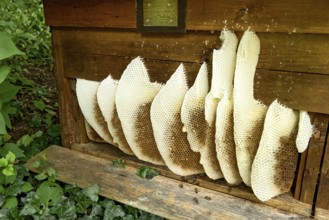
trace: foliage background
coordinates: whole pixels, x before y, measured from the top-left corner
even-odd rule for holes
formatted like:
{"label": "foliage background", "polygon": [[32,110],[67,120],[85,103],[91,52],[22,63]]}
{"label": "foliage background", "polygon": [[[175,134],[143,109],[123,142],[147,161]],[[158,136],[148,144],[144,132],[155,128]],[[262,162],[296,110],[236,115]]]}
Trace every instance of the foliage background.
{"label": "foliage background", "polygon": [[[0,134],[0,219],[69,219],[97,219],[120,219],[125,220],[142,219],[162,219],[162,218],[114,201],[98,196],[99,188],[96,183],[85,189],[81,189],[75,186],[61,183],[56,180],[56,170],[49,166],[45,154],[33,165],[40,170],[40,174],[33,174],[24,168],[23,163],[44,149],[51,144],[60,144],[60,127],[58,117],[57,93],[53,74],[50,35],[49,29],[44,23],[42,0],[0,0],[0,58],[2,48],[8,47],[10,38],[23,53],[15,51],[19,55],[0,60],[0,120],[0,127],[4,128]],[[149,172],[156,176],[156,171],[143,168]]]}

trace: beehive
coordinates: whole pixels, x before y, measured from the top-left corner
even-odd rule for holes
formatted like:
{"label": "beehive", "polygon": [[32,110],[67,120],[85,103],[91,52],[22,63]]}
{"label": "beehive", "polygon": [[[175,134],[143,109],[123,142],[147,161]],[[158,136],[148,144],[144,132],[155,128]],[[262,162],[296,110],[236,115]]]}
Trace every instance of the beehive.
{"label": "beehive", "polygon": [[[136,28],[136,2],[132,0],[65,1],[51,0],[44,0],[46,22],[51,28],[52,32],[57,82],[58,86],[63,148],[53,146],[44,151],[52,166],[56,168],[60,180],[83,187],[97,182],[100,186],[102,195],[171,219],[217,219],[225,217],[273,218],[284,217],[304,217],[329,218],[329,148],[328,143],[329,101],[329,3],[325,0],[314,1],[308,0],[253,1],[193,0],[187,1],[185,21],[186,33],[139,33]],[[261,41],[261,50],[254,83],[254,93],[256,98],[268,105],[276,99],[288,107],[311,112],[312,120],[317,132],[312,136],[307,152],[299,155],[298,166],[292,191],[262,204],[253,194],[249,188],[241,186],[231,187],[223,181],[212,181],[204,176],[194,176],[190,178],[183,178],[172,173],[165,167],[146,164],[161,171],[161,175],[149,181],[141,179],[135,175],[137,168],[145,164],[134,157],[123,154],[107,144],[99,144],[89,141],[85,128],[84,119],[78,106],[75,90],[76,78],[102,81],[110,72],[115,79],[119,79],[125,68],[134,57],[142,56],[149,71],[152,81],[166,82],[182,61],[185,65],[188,75],[189,84],[192,85],[203,60],[210,61],[212,50],[220,47],[219,35],[223,28],[235,31],[240,39],[243,31],[249,29],[257,33]],[[126,170],[121,170],[111,167],[111,161],[120,158],[127,161]]]}

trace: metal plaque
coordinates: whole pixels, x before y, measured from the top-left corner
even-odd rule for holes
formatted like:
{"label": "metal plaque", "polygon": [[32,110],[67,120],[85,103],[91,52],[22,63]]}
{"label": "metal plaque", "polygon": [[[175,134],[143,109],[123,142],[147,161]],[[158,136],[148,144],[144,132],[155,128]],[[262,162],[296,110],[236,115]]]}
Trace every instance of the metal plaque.
{"label": "metal plaque", "polygon": [[176,32],[180,33],[185,32],[185,24],[186,4],[186,0],[137,0],[137,27],[140,32]]}

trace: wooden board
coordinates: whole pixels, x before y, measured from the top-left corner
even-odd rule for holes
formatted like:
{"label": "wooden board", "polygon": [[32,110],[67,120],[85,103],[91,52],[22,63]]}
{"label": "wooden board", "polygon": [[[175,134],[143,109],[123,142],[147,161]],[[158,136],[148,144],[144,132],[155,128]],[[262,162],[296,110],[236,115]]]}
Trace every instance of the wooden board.
{"label": "wooden board", "polygon": [[[40,153],[46,155],[49,165],[56,169],[59,180],[68,183],[76,185],[83,188],[95,183],[99,184],[100,188],[100,194],[104,196],[118,201],[170,219],[217,219],[228,218],[239,219],[243,218],[260,219],[302,218],[309,217],[281,210],[262,204],[256,203],[212,190],[173,179],[161,175],[150,180],[146,180],[136,176],[137,168],[127,165],[124,169],[116,168],[111,165],[111,161],[99,158],[57,146],[52,146]],[[38,171],[31,165],[39,157],[37,156],[27,162],[26,167],[33,171]],[[69,160],[62,158],[70,158]]]}
{"label": "wooden board", "polygon": [[329,210],[329,136],[327,132],[327,137],[325,150],[324,155],[322,161],[321,173],[320,177],[319,188],[316,203],[316,207],[325,209]]}
{"label": "wooden board", "polygon": [[329,114],[329,102],[323,100],[329,100],[329,79],[328,75],[302,73],[282,72],[258,69],[254,81],[254,90],[255,98],[260,100],[269,106],[276,98],[283,104],[291,108],[302,110],[306,110],[312,112],[316,112]]}
{"label": "wooden board", "polygon": [[88,140],[85,132],[83,116],[78,106],[77,99],[75,92],[75,81],[69,79],[64,76],[63,64],[62,47],[59,35],[60,31],[53,27],[52,34],[52,42],[54,54],[55,62],[55,73],[57,82],[57,86],[59,95],[59,109],[60,123],[62,128],[61,131],[62,142],[63,146],[68,147],[77,142],[80,143],[86,142]]}
{"label": "wooden board", "polygon": [[[142,35],[133,31],[126,30],[90,29],[80,29],[72,28],[70,29],[62,28],[60,34],[64,54],[75,54],[75,59],[80,54],[100,55],[105,56],[117,56],[132,59],[138,56],[149,59],[190,63],[201,63],[205,60],[210,60],[214,48],[220,48],[221,44],[219,38],[220,32],[190,31],[185,34],[154,34]],[[261,50],[257,67],[262,69],[279,70],[293,72],[314,73],[325,74],[329,75],[329,37],[325,35],[313,34],[313,35],[273,33],[258,33],[261,43]],[[238,37],[241,38],[243,32],[237,32]],[[108,68],[113,68],[109,63]]]}
{"label": "wooden board", "polygon": [[[311,0],[279,0],[281,1],[253,0],[230,1],[220,0],[191,0],[187,2],[186,28],[189,30],[218,30],[226,27],[232,30],[245,30],[250,27],[257,32],[324,33],[329,33],[329,13],[329,3],[325,0],[319,0],[315,2]],[[51,26],[103,27],[136,28],[136,16],[135,1],[129,0],[122,0],[119,2],[115,0],[101,0],[91,2],[87,0],[71,0],[67,1],[51,0],[44,0],[46,20],[47,24]]]}
{"label": "wooden board", "polygon": [[307,159],[305,167],[302,187],[300,199],[301,201],[309,204],[313,204],[317,187],[318,182],[318,178],[320,171],[320,167],[327,135],[328,128],[329,116],[327,115],[317,114],[314,119],[313,125],[315,126],[316,132],[314,136],[310,141],[308,148],[308,152]]}
{"label": "wooden board", "polygon": [[117,159],[121,159],[126,161],[128,165],[137,168],[143,165],[150,166],[155,168],[161,172],[161,175],[165,176],[169,178],[189,183],[205,188],[213,190],[218,192],[227,194],[259,203],[265,204],[269,206],[278,208],[286,211],[290,211],[296,213],[307,216],[311,213],[312,206],[308,204],[300,202],[292,197],[291,193],[287,193],[272,199],[264,203],[260,202],[252,192],[251,188],[244,185],[237,186],[233,187],[229,185],[226,181],[222,180],[214,181],[210,179],[205,175],[198,175],[190,177],[183,177],[173,174],[167,167],[163,166],[158,166],[147,163],[139,160],[135,157],[124,154],[116,148],[107,144],[99,144],[91,142],[87,144],[76,144],[72,146],[72,150],[74,150],[100,158],[103,158],[109,161]]}

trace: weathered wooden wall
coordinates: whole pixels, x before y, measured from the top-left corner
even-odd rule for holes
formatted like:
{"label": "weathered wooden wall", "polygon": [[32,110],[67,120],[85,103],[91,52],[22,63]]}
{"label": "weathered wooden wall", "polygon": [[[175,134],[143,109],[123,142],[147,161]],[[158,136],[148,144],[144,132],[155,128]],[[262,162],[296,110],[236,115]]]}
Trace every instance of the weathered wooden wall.
{"label": "weathered wooden wall", "polygon": [[289,107],[322,114],[314,114],[314,123],[319,133],[312,138],[308,152],[305,153],[300,161],[294,196],[302,201],[329,210],[328,177],[328,120],[329,104],[329,2],[325,0],[280,0],[276,1],[254,0],[227,1],[221,0],[187,0],[186,34],[141,34],[136,31],[136,13],[134,0],[100,0],[96,1],[80,0],[44,0],[46,23],[52,27],[55,62],[59,92],[60,112],[62,128],[63,145],[69,147],[76,143],[87,143],[88,139],[85,132],[83,118],[77,103],[74,83],[75,78],[82,78],[94,80],[103,80],[110,72],[116,79],[120,77],[128,63],[137,56],[143,57],[153,81],[165,82],[182,61],[185,65],[188,73],[189,85],[193,83],[198,70],[203,61],[211,62],[212,49],[220,47],[219,33],[224,27],[235,31],[240,39],[244,30],[249,28],[257,32],[261,42],[261,51],[255,79],[255,97],[268,104],[277,99]]}

